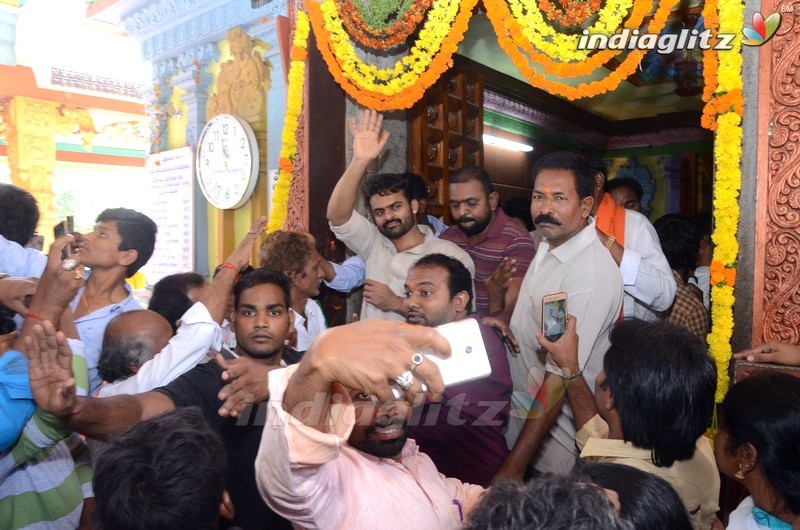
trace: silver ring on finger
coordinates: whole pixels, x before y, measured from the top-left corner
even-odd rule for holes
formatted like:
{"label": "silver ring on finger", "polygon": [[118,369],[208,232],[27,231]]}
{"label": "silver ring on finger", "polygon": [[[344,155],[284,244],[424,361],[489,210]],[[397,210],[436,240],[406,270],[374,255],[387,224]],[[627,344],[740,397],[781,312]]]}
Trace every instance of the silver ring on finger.
{"label": "silver ring on finger", "polygon": [[412,371],[405,371],[396,378],[395,381],[398,386],[405,391],[407,390],[412,386],[414,377]]}
{"label": "silver ring on finger", "polygon": [[419,353],[416,353],[412,356],[411,360],[412,364],[411,371],[415,373],[415,372],[419,365],[423,362],[424,358],[423,354]]}
{"label": "silver ring on finger", "polygon": [[72,258],[69,258],[62,260],[62,268],[67,271],[71,271],[72,270],[76,267],[78,263],[76,259]]}

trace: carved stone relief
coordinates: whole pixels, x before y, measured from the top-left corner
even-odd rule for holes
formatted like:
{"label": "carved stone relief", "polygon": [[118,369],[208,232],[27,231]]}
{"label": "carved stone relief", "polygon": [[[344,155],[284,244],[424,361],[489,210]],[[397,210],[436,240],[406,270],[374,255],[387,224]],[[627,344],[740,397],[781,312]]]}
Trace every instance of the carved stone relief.
{"label": "carved stone relief", "polygon": [[251,123],[265,120],[265,113],[264,104],[266,100],[266,92],[269,87],[269,69],[258,53],[254,52],[254,44],[250,36],[245,33],[242,29],[237,27],[228,31],[228,39],[233,59],[220,65],[220,71],[217,83],[217,93],[210,98],[208,106],[208,117],[223,113],[229,113],[239,115]]}
{"label": "carved stone relief", "polygon": [[762,323],[755,325],[754,342],[780,341],[796,344],[800,341],[800,153],[797,146],[800,142],[800,49],[800,25],[797,18],[800,14],[800,3],[789,1],[774,2],[774,9],[766,11],[783,13],[783,21],[772,41],[772,52],[769,56],[769,82],[770,86],[769,111],[770,136],[768,146],[768,164],[767,183],[758,190],[766,190],[766,195],[759,194],[757,212],[764,225],[764,262],[756,262],[755,278],[763,277],[763,293],[756,289],[755,296],[762,297]]}

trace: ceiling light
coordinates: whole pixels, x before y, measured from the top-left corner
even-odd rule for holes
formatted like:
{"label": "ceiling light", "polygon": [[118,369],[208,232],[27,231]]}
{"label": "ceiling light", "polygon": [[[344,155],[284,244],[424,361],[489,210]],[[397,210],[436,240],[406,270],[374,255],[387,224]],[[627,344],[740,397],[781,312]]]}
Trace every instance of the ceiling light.
{"label": "ceiling light", "polygon": [[533,150],[532,146],[487,134],[483,134],[483,141],[485,145],[491,145],[503,149],[515,151],[529,152]]}

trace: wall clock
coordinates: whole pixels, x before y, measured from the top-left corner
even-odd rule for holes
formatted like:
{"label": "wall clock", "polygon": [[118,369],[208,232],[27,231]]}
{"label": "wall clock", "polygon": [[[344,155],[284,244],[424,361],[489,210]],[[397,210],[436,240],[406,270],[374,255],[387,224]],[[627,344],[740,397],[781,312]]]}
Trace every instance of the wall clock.
{"label": "wall clock", "polygon": [[244,119],[230,114],[219,114],[211,119],[204,127],[198,142],[196,161],[196,175],[202,191],[209,203],[219,209],[233,209],[241,207],[248,201],[254,190],[259,172],[259,156],[257,140],[251,127]]}

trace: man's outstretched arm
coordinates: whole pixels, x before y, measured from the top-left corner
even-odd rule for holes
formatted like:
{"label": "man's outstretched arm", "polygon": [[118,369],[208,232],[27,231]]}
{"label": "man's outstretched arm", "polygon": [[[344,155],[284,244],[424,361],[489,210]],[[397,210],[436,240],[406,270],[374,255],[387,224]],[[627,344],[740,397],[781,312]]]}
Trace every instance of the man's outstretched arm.
{"label": "man's outstretched arm", "polygon": [[166,396],[157,392],[152,392],[131,396],[126,395],[109,398],[92,398],[77,396],[75,381],[72,372],[72,353],[63,334],[56,331],[50,322],[44,322],[42,326],[34,326],[35,341],[32,337],[25,337],[25,344],[30,364],[29,373],[31,391],[38,406],[58,417],[65,425],[78,432],[92,438],[103,439],[109,435],[121,432],[137,422],[175,408],[174,403]]}

